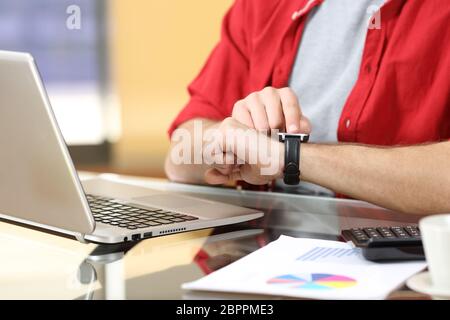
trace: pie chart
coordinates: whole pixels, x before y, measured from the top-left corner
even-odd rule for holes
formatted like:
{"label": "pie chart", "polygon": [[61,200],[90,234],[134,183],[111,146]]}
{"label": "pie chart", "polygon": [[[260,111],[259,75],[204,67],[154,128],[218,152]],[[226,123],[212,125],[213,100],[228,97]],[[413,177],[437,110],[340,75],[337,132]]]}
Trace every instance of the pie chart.
{"label": "pie chart", "polygon": [[312,274],[301,274],[297,275],[293,274],[288,274],[275,277],[267,281],[268,284],[273,285],[278,285],[290,287],[294,289],[326,290],[341,289],[351,287],[357,284],[356,280],[347,276],[330,274],[314,273]]}

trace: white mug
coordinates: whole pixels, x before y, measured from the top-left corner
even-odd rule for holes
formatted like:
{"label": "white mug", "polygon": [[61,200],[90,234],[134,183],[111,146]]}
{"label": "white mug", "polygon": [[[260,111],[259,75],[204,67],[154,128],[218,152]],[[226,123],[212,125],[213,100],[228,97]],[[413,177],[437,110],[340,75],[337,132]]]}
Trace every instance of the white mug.
{"label": "white mug", "polygon": [[433,287],[433,288],[441,290],[450,291],[450,214],[443,214],[426,217],[420,220],[419,225],[424,248]]}

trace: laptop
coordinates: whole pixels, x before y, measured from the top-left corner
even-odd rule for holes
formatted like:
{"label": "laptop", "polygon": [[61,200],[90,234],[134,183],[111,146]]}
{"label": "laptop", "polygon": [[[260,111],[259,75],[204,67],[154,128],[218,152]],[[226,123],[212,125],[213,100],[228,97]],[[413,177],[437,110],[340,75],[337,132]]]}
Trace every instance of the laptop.
{"label": "laptop", "polygon": [[1,219],[72,236],[82,242],[89,242],[110,244],[131,241],[242,222],[262,217],[263,213],[257,210],[177,194],[158,191],[143,187],[102,179],[92,179],[81,182],[78,176],[59,128],[33,57],[27,53],[0,51],[0,215]]}

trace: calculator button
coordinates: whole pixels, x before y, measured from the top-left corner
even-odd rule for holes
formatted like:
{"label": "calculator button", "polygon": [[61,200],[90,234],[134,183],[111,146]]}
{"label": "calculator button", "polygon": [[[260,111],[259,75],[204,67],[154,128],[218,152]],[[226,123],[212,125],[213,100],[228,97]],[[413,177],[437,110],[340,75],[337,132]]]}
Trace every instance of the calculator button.
{"label": "calculator button", "polygon": [[371,238],[381,238],[381,235],[377,232],[375,228],[365,228],[363,229],[367,235]]}
{"label": "calculator button", "polygon": [[392,227],[391,229],[394,234],[399,238],[407,238],[409,237],[408,233],[403,229],[405,228],[399,227]]}
{"label": "calculator button", "polygon": [[351,232],[352,236],[359,242],[364,242],[369,240],[369,239],[365,233],[360,229],[355,228],[351,230]]}
{"label": "calculator button", "polygon": [[418,228],[413,226],[408,226],[406,227],[405,228],[406,232],[411,236],[416,238],[420,238],[420,232]]}
{"label": "calculator button", "polygon": [[391,230],[389,228],[385,227],[380,227],[376,229],[378,230],[377,231],[385,238],[395,238],[395,236],[393,232],[391,232]]}

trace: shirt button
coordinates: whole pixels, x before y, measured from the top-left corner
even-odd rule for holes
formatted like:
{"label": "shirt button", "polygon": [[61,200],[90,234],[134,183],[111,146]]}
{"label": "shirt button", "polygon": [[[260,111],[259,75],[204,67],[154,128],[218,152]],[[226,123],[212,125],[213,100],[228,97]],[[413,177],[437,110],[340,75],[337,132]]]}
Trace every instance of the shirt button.
{"label": "shirt button", "polygon": [[367,73],[371,73],[372,69],[372,66],[369,64],[367,64],[365,68],[365,69]]}
{"label": "shirt button", "polygon": [[345,123],[345,127],[348,129],[351,125],[351,120],[350,119],[346,119]]}

